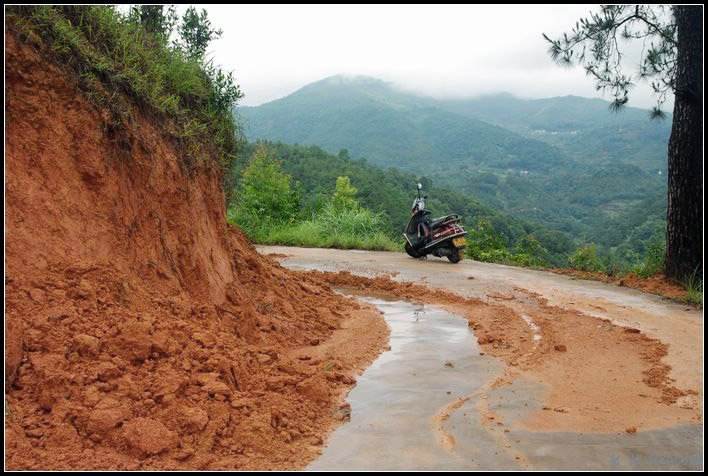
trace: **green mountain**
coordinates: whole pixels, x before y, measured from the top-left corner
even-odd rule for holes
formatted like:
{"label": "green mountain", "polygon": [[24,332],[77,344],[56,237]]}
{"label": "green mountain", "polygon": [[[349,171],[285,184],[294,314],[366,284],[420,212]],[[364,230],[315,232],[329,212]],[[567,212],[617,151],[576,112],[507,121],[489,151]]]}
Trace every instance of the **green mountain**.
{"label": "green mountain", "polygon": [[667,147],[671,126],[671,115],[664,120],[651,120],[647,110],[629,107],[615,113],[610,111],[609,102],[598,99],[568,96],[534,100],[523,100],[508,94],[499,94],[470,99],[458,99],[434,100],[430,102],[448,111],[503,127],[527,137],[539,140],[557,147],[567,156],[578,161],[600,164],[620,161],[637,166],[651,174],[666,173]]}
{"label": "green mountain", "polygon": [[[284,98],[253,108],[243,107],[238,110],[244,119],[247,138],[253,140],[262,138],[304,145],[317,145],[333,153],[345,147],[353,157],[365,157],[379,164],[416,172],[443,174],[457,174],[457,167],[471,165],[496,168],[519,168],[547,171],[568,161],[557,149],[535,139],[530,139],[471,117],[465,117],[427,104],[426,100],[398,91],[387,83],[372,78],[335,76],[308,85]],[[445,170],[439,170],[442,162]]]}
{"label": "green mountain", "polygon": [[[244,107],[239,109],[248,140],[265,139],[307,145],[317,145],[334,154],[345,148],[352,157],[363,157],[376,164],[395,167],[418,176],[427,175],[438,185],[455,188],[464,195],[473,196],[497,210],[570,234],[577,242],[596,242],[598,235],[630,212],[633,227],[644,227],[641,233],[626,232],[634,237],[659,236],[663,225],[666,187],[666,153],[670,121],[651,122],[646,111],[630,108],[618,114],[611,113],[608,101],[574,97],[522,100],[508,94],[461,100],[440,100],[402,92],[389,84],[373,78],[335,76],[308,85],[288,96],[257,107]],[[624,236],[608,233],[613,239],[603,239],[600,248],[605,252],[643,248],[645,241],[627,244]],[[640,206],[650,197],[658,197],[650,206]]]}

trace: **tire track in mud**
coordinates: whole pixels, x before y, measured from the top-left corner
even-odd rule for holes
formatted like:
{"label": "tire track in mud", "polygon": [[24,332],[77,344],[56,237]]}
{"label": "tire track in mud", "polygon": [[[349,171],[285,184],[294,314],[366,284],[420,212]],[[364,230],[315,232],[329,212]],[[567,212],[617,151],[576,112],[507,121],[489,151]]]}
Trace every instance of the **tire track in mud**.
{"label": "tire track in mud", "polygon": [[[488,382],[477,391],[478,400],[475,406],[480,418],[482,426],[498,444],[501,448],[511,456],[521,468],[527,470],[532,469],[528,460],[519,450],[515,449],[513,442],[506,436],[506,432],[497,431],[503,424],[497,415],[489,407],[489,400],[486,394],[494,388],[503,385],[512,383],[521,372],[512,368],[507,368],[496,378]],[[432,418],[432,431],[435,436],[438,446],[455,459],[464,460],[456,451],[456,441],[454,435],[446,430],[445,426],[452,414],[460,409],[471,398],[467,395],[458,398],[438,411]],[[523,365],[525,359],[530,358],[537,349],[541,338],[541,330],[530,317],[522,313],[521,316],[533,333],[533,345],[530,351],[517,361],[519,365]],[[473,463],[479,468],[479,464]]]}
{"label": "tire track in mud", "polygon": [[[532,469],[529,461],[519,450],[515,449],[512,441],[506,437],[506,433],[498,431],[503,424],[499,418],[489,407],[489,402],[487,394],[490,390],[499,386],[512,383],[521,373],[517,368],[507,367],[499,376],[483,385],[475,394],[479,397],[475,407],[479,415],[481,425],[497,443],[500,449],[508,453],[522,469]],[[432,431],[440,448],[453,458],[463,460],[456,450],[457,445],[454,435],[445,429],[445,425],[453,413],[457,411],[470,399],[469,394],[458,398],[449,404],[441,408],[432,418]],[[530,350],[516,361],[518,366],[523,366],[526,360],[530,358],[538,348],[541,337],[541,330],[528,315],[521,313],[519,314],[533,334],[533,344]],[[478,469],[479,464],[474,463]],[[508,300],[506,296],[502,299]]]}
{"label": "tire track in mud", "polygon": [[506,436],[509,430],[507,429],[500,431],[504,424],[495,412],[490,409],[488,393],[496,387],[509,383],[518,376],[519,372],[514,375],[514,371],[510,371],[506,369],[500,374],[508,378],[500,376],[482,386],[475,395],[479,397],[475,406],[479,414],[482,426],[504,451],[511,456],[522,469],[529,470],[533,469],[529,461],[519,450],[515,448],[513,442]]}
{"label": "tire track in mud", "polygon": [[[527,470],[532,470],[530,462],[519,450],[515,449],[514,444],[506,435],[509,430],[500,431],[504,424],[497,414],[489,408],[489,393],[495,388],[505,385],[510,385],[521,373],[518,367],[507,367],[494,379],[484,384],[475,395],[479,397],[475,406],[479,414],[482,426],[504,451],[511,455],[521,468]],[[518,366],[522,367],[533,355],[537,350],[542,337],[541,330],[527,314],[519,313],[533,333],[533,346],[526,354],[516,361]]]}
{"label": "tire track in mud", "polygon": [[[458,410],[468,401],[470,397],[466,395],[458,398],[449,404],[441,408],[431,419],[431,429],[439,447],[451,457],[466,464],[470,464],[470,461],[464,459],[455,449],[457,444],[454,436],[443,427],[453,413]],[[480,465],[475,462],[473,464],[476,469],[481,469]]]}
{"label": "tire track in mud", "polygon": [[456,441],[453,435],[449,433],[443,428],[443,424],[447,422],[452,413],[459,409],[463,404],[469,400],[469,396],[464,396],[458,398],[451,403],[441,408],[432,418],[432,430],[439,446],[449,452],[451,452],[456,447]]}

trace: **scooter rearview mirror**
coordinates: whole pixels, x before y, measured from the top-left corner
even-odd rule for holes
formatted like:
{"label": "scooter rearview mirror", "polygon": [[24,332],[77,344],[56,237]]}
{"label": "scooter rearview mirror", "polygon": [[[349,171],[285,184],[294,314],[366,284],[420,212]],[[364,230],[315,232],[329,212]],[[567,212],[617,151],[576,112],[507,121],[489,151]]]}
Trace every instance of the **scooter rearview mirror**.
{"label": "scooter rearview mirror", "polygon": [[423,184],[419,183],[417,185],[418,190],[421,190],[422,189],[422,185]]}

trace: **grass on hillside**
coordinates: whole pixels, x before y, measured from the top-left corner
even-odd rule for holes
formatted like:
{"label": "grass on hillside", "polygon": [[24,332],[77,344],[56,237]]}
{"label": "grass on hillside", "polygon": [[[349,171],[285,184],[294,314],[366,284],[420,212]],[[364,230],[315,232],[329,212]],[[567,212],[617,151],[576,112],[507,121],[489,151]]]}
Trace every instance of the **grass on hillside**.
{"label": "grass on hillside", "polygon": [[187,161],[216,157],[223,166],[233,160],[241,141],[241,132],[231,113],[232,107],[242,95],[232,76],[200,58],[191,58],[180,48],[169,43],[168,39],[146,31],[142,25],[110,6],[74,6],[27,5],[6,7],[6,26],[27,43],[42,50],[59,64],[75,73],[81,91],[97,108],[110,110],[112,125],[124,127],[130,123],[134,106],[162,121],[165,133],[173,137],[183,148]]}
{"label": "grass on hillside", "polygon": [[686,290],[686,301],[701,307],[703,306],[703,279],[694,273],[684,282],[684,286]]}
{"label": "grass on hillside", "polygon": [[256,242],[262,244],[325,248],[373,250],[378,251],[402,251],[402,244],[394,242],[390,237],[382,233],[378,233],[371,235],[358,235],[346,232],[325,233],[317,223],[312,221],[307,221],[297,225],[276,229],[272,229],[263,235],[259,236]]}

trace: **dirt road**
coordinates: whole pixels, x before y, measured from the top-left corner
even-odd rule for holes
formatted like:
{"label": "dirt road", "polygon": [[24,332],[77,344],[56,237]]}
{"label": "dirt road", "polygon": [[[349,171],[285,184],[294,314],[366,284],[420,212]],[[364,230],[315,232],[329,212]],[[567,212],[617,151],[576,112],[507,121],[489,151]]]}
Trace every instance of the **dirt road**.
{"label": "dirt road", "polygon": [[[400,253],[350,251],[260,246],[259,251],[277,258],[284,266],[295,269],[324,271],[325,279],[342,290],[435,304],[466,319],[477,340],[474,350],[501,365],[490,375],[470,374],[478,389],[448,396],[449,403],[427,417],[433,437],[444,454],[469,457],[473,452],[459,450],[479,447],[479,427],[496,446],[495,453],[505,457],[462,462],[460,467],[489,469],[517,467],[539,469],[661,469],[678,468],[693,469],[702,464],[703,328],[702,311],[635,290],[538,271],[469,261],[454,265],[443,259],[414,260]],[[338,467],[329,461],[332,445],[313,466],[317,468]],[[454,366],[477,365],[471,356]],[[345,425],[332,436],[332,444],[350,426]],[[439,350],[449,345],[449,341],[436,343]],[[352,403],[352,423],[358,408]],[[431,468],[458,467],[432,464]],[[387,318],[395,340],[395,328]]]}

